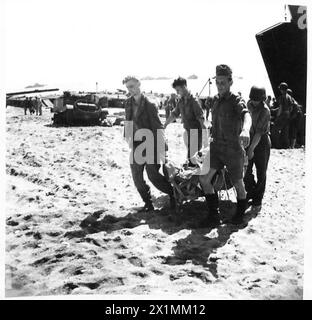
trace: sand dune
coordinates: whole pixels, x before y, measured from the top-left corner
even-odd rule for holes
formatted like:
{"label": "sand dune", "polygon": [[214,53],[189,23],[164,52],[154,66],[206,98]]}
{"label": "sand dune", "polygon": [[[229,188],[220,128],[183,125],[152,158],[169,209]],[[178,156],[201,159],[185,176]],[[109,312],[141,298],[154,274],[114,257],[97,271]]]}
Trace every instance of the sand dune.
{"label": "sand dune", "polygon": [[[267,190],[262,211],[258,216],[246,216],[246,224],[238,227],[230,224],[224,224],[217,228],[201,228],[198,221],[206,212],[202,199],[184,205],[184,211],[178,215],[167,209],[168,198],[152,187],[156,210],[150,213],[137,213],[136,208],[142,204],[133,184],[128,163],[128,148],[122,137],[123,127],[52,127],[51,112],[45,109],[42,117],[24,116],[21,109],[7,107],[6,164],[7,179],[6,212],[6,296],[82,294],[160,295],[199,295],[205,299],[302,299],[303,278],[303,257],[304,159],[304,150],[272,150],[268,174]],[[169,158],[178,163],[183,163],[185,155],[181,125],[177,123],[169,126],[167,130],[170,150]],[[222,216],[229,215],[234,205],[222,204]]]}

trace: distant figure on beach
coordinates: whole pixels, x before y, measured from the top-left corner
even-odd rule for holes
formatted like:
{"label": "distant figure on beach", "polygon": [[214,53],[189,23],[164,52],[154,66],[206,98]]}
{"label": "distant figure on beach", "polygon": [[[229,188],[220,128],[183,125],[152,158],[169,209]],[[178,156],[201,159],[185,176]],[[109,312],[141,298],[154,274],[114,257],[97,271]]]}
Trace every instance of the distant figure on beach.
{"label": "distant figure on beach", "polygon": [[302,133],[304,129],[303,117],[303,113],[302,106],[298,104],[298,102],[294,99],[292,90],[291,89],[287,89],[287,93],[289,94],[293,101],[293,106],[292,110],[290,114],[289,135],[290,141],[290,148],[293,148],[292,149],[296,147],[297,142],[299,142],[299,145],[302,145]]}
{"label": "distant figure on beach", "polygon": [[30,97],[29,99],[30,113],[30,114],[34,114],[36,109],[36,105],[34,100]]}
{"label": "distant figure on beach", "polygon": [[39,112],[38,98],[36,95],[34,103],[35,114],[38,115],[39,113]]}
{"label": "distant figure on beach", "polygon": [[169,96],[165,105],[165,109],[166,121],[169,117],[171,112],[175,107],[176,109],[177,102],[177,98],[175,94],[173,92],[170,96],[170,98]]}
{"label": "distant figure on beach", "polygon": [[279,132],[280,133],[279,138],[280,147],[283,148],[288,148],[290,145],[289,137],[290,115],[292,112],[294,102],[292,98],[287,92],[288,87],[287,83],[282,82],[279,86],[279,89],[281,93],[277,100],[278,105],[278,109],[276,118],[275,123],[276,128]]}
{"label": "distant figure on beach", "polygon": [[209,115],[209,113],[213,105],[214,101],[214,97],[208,96],[205,101],[204,106],[205,111],[206,109],[206,120],[208,119]]}
{"label": "distant figure on beach", "polygon": [[35,104],[36,110],[36,115],[40,115],[41,117],[42,113],[42,103],[41,98],[36,96]]}
{"label": "distant figure on beach", "polygon": [[[129,91],[130,97],[125,102],[126,123],[125,124],[125,138],[131,148],[130,161],[130,167],[134,183],[145,205],[141,211],[147,212],[154,209],[151,197],[150,188],[145,181],[143,174],[145,169],[149,179],[156,188],[162,192],[169,195],[170,201],[170,207],[173,208],[175,204],[173,189],[166,177],[159,172],[160,168],[160,162],[163,162],[163,172],[166,174],[164,167],[166,155],[162,151],[158,149],[157,145],[163,143],[165,149],[165,142],[164,129],[159,117],[157,108],[146,96],[141,93],[140,86],[140,82],[136,77],[128,76],[122,81]],[[153,135],[154,144],[153,149],[153,158],[151,162],[140,162],[134,154],[141,149],[140,145],[147,139],[144,136],[140,141],[134,140],[135,134],[141,129],[148,129]],[[144,149],[145,155],[149,158],[148,149]]]}
{"label": "distant figure on beach", "polygon": [[170,114],[171,110],[170,111],[170,106],[168,104],[170,97],[171,96],[167,96],[164,102],[165,116],[166,120],[167,120]]}
{"label": "distant figure on beach", "polygon": [[244,149],[249,145],[250,139],[249,131],[251,126],[251,118],[247,107],[243,99],[237,95],[233,94],[230,90],[233,83],[232,76],[232,69],[227,65],[218,65],[216,68],[216,84],[218,92],[211,110],[212,122],[211,134],[213,139],[210,145],[210,168],[208,174],[199,176],[199,180],[205,195],[209,215],[202,221],[202,225],[211,223],[220,224],[218,195],[213,186],[212,180],[218,170],[222,170],[225,166],[228,172],[237,194],[237,208],[231,222],[237,224],[243,222],[244,213],[247,208],[246,192],[243,180],[243,175],[245,155]]}
{"label": "distant figure on beach", "polygon": [[169,116],[164,125],[165,128],[177,118],[180,114],[185,131],[183,136],[184,140],[187,150],[187,160],[185,166],[193,167],[197,165],[193,162],[192,157],[201,149],[202,145],[202,130],[206,128],[204,122],[204,115],[203,110],[200,105],[199,101],[192,96],[187,87],[187,83],[186,79],[180,77],[175,79],[172,86],[176,91],[179,96],[178,102],[176,107],[172,110]]}
{"label": "distant figure on beach", "polygon": [[27,108],[29,111],[30,114],[30,104],[29,97],[26,97],[24,103],[24,115],[28,114],[27,113]]}
{"label": "distant figure on beach", "polygon": [[[251,200],[251,206],[249,210],[257,213],[260,212],[266,185],[266,174],[270,155],[271,143],[269,134],[270,132],[270,110],[266,103],[266,92],[264,88],[253,86],[250,91],[249,100],[247,105],[252,118],[252,124],[250,130],[250,138],[251,142],[247,149],[248,163],[247,169],[244,177],[244,181],[247,193],[247,200]],[[256,170],[257,183],[255,180],[253,169],[255,165]]]}

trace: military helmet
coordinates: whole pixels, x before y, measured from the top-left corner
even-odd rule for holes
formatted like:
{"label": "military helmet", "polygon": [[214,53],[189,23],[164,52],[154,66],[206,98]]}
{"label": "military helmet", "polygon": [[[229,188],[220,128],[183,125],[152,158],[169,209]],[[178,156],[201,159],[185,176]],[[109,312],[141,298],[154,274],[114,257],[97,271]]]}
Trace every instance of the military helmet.
{"label": "military helmet", "polygon": [[252,86],[250,91],[249,98],[250,100],[259,101],[265,101],[266,99],[266,92],[265,88],[262,87]]}
{"label": "military helmet", "polygon": [[278,88],[278,89],[283,90],[287,90],[288,88],[288,87],[287,83],[283,82],[282,83],[281,82]]}

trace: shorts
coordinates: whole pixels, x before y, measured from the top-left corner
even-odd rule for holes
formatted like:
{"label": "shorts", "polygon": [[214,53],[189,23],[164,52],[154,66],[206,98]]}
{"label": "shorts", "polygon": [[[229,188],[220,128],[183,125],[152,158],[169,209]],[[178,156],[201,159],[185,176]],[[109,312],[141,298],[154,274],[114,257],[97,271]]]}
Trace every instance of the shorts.
{"label": "shorts", "polygon": [[217,170],[223,169],[225,165],[233,184],[235,184],[238,180],[243,179],[244,159],[244,152],[243,148],[239,145],[232,145],[220,144],[215,142],[211,142],[210,147],[210,167]]}

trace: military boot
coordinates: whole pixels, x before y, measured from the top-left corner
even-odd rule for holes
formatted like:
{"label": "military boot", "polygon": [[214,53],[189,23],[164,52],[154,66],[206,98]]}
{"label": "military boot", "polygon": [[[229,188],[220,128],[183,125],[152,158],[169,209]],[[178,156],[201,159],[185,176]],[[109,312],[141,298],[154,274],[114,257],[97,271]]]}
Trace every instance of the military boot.
{"label": "military boot", "polygon": [[173,194],[171,195],[169,195],[169,206],[171,210],[174,210],[176,207],[176,200]]}
{"label": "military boot", "polygon": [[208,214],[202,222],[202,225],[205,226],[213,226],[218,225],[221,223],[219,214],[220,216],[219,203],[218,196],[215,192],[215,194],[207,194],[205,195],[207,207],[208,209]]}
{"label": "military boot", "polygon": [[154,209],[154,207],[152,203],[152,199],[151,195],[150,190],[145,194],[141,194],[142,200],[143,200],[145,204],[144,207],[138,210],[140,212],[146,212],[153,211]]}
{"label": "military boot", "polygon": [[151,201],[147,201],[146,203],[145,201],[145,204],[143,208],[139,209],[139,212],[146,212],[153,211],[154,209],[154,207]]}
{"label": "military boot", "polygon": [[229,221],[234,224],[239,224],[243,223],[244,219],[244,215],[246,210],[248,206],[248,200],[246,199],[237,199],[237,207],[236,212],[232,219]]}

